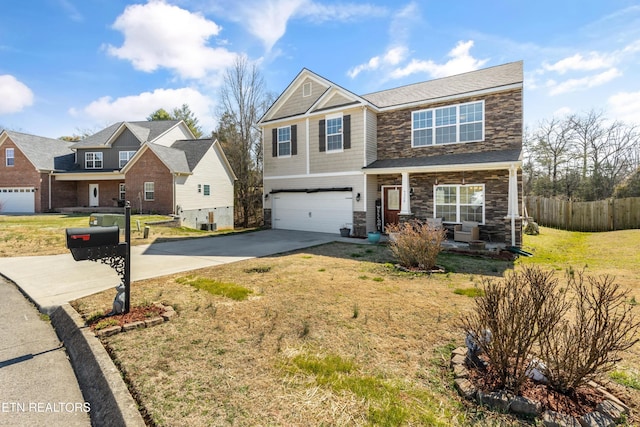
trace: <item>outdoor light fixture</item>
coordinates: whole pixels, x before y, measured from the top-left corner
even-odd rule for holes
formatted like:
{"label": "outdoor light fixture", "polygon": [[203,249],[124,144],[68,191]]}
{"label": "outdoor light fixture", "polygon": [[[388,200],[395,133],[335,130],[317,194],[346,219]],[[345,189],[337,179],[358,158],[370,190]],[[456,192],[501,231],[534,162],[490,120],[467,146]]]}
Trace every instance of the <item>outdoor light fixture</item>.
{"label": "outdoor light fixture", "polygon": [[266,194],[265,196],[265,200],[268,200],[269,198],[269,194]]}
{"label": "outdoor light fixture", "polygon": [[358,203],[361,199],[361,194],[359,193],[357,193],[356,197],[356,201],[358,201]]}

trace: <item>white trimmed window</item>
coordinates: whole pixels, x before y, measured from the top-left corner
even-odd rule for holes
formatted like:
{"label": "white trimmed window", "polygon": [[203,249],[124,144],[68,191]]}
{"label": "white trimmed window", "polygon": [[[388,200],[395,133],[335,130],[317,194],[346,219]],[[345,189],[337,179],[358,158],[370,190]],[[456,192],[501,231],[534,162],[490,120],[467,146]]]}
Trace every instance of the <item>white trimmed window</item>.
{"label": "white trimmed window", "polygon": [[278,154],[277,152],[278,157],[287,157],[291,156],[291,127],[287,126],[288,127],[282,127],[277,129],[278,147]]}
{"label": "white trimmed window", "polygon": [[144,185],[144,200],[147,201],[153,201],[155,197],[155,188],[154,182],[145,182]]}
{"label": "white trimmed window", "polygon": [[14,152],[14,148],[6,148],[5,150],[6,166],[10,167],[14,166],[15,161]]}
{"label": "white trimmed window", "polygon": [[103,168],[103,152],[85,152],[85,169],[99,169]]}
{"label": "white trimmed window", "polygon": [[136,151],[120,151],[119,154],[119,167],[121,168],[125,166],[131,158],[135,155]]}
{"label": "white trimmed window", "polygon": [[331,117],[326,119],[326,151],[341,151],[343,148],[343,116],[337,117]]}
{"label": "white trimmed window", "polygon": [[458,143],[480,141],[484,139],[484,101],[475,102],[412,112],[412,147],[420,147],[439,144]]}
{"label": "white trimmed window", "polygon": [[119,200],[125,200],[126,196],[126,190],[125,185],[124,183],[120,183],[119,186]]}
{"label": "white trimmed window", "polygon": [[485,193],[483,184],[472,184],[470,185],[439,185],[434,187],[434,203],[435,217],[444,218],[443,222],[455,223],[459,223],[463,221],[474,221],[484,224]]}

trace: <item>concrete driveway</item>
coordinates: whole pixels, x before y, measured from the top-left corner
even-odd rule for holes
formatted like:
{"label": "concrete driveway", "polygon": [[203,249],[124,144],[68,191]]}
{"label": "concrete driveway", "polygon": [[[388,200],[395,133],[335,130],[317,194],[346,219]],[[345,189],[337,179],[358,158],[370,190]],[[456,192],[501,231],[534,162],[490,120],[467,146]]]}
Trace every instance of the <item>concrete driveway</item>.
{"label": "concrete driveway", "polygon": [[[255,232],[206,238],[182,240],[141,246],[133,246],[131,250],[131,269],[132,281],[141,280],[211,266],[292,251],[335,241],[357,241],[354,239],[342,238],[337,234],[316,233],[285,230],[264,230]],[[0,273],[16,283],[39,307],[42,312],[51,313],[59,306],[67,302],[110,288],[114,288],[121,281],[115,271],[108,266],[98,262],[86,261],[75,262],[69,252],[62,255],[27,257],[0,258]]]}

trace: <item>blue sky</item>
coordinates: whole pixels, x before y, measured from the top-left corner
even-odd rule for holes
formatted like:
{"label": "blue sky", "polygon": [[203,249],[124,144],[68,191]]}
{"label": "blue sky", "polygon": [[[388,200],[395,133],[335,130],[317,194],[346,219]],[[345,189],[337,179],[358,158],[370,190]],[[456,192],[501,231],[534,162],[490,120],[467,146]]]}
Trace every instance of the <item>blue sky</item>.
{"label": "blue sky", "polygon": [[362,94],[519,60],[525,61],[525,123],[533,128],[540,120],[593,109],[604,112],[607,117],[640,124],[640,1],[610,0],[535,0],[438,1],[220,0],[154,0],[137,2],[121,0],[31,0],[3,2],[0,18],[0,127],[48,137],[56,137],[98,130],[117,121],[143,120],[158,108],[172,109],[187,102],[207,132],[216,128],[220,85],[225,70],[238,54],[258,63],[269,91],[279,95],[303,67],[309,69],[355,93]]}

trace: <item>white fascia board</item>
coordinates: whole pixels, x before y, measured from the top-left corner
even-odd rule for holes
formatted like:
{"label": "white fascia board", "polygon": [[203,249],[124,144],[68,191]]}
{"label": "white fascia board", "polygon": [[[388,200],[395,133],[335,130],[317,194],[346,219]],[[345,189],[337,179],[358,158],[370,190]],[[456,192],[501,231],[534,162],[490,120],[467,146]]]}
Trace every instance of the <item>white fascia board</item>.
{"label": "white fascia board", "polygon": [[410,173],[435,173],[460,172],[494,170],[501,170],[508,169],[514,165],[519,168],[523,165],[521,160],[513,162],[500,162],[488,163],[466,164],[456,164],[446,165],[426,166],[404,167],[385,168],[367,169],[363,170],[364,174],[369,175],[398,174],[403,172]]}

